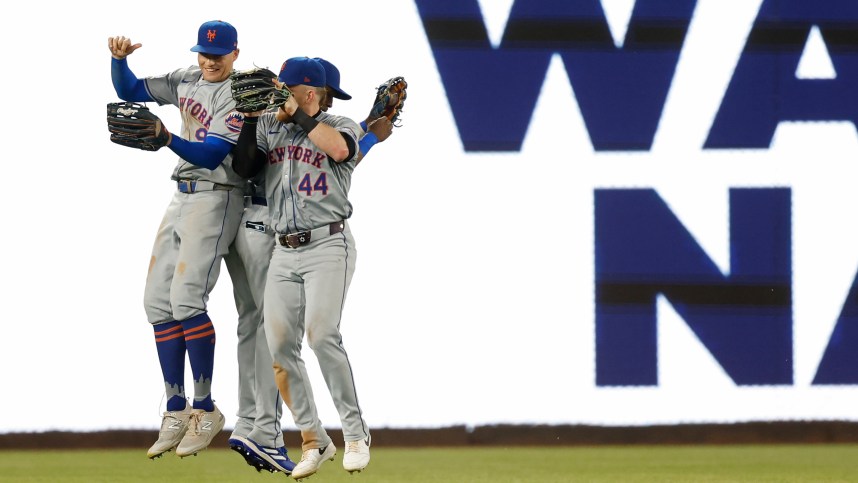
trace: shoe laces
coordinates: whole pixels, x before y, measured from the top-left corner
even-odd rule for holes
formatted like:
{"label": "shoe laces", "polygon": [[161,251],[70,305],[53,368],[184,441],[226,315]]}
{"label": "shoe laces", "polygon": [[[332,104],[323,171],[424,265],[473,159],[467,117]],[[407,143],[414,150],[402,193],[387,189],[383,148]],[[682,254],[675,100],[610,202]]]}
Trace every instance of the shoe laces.
{"label": "shoe laces", "polygon": [[348,453],[355,452],[359,452],[359,441],[350,441],[346,442],[346,448],[345,452]]}
{"label": "shoe laces", "polygon": [[205,413],[201,412],[193,412],[190,417],[189,422],[188,432],[197,435],[201,434],[200,428],[202,419]]}
{"label": "shoe laces", "polygon": [[312,453],[313,451],[308,450],[302,452],[302,456],[301,457],[300,462],[304,462],[305,460],[309,460],[313,459]]}

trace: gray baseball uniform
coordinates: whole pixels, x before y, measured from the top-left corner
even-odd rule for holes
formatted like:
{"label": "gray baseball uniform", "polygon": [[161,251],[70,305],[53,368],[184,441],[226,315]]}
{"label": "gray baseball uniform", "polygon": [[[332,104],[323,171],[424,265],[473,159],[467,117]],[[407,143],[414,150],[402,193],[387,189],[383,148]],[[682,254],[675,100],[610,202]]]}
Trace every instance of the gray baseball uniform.
{"label": "gray baseball uniform", "polygon": [[[243,207],[243,180],[231,168],[232,155],[228,155],[221,165],[214,170],[199,167],[180,158],[172,176],[179,186],[167,209],[156,237],[145,287],[144,302],[148,319],[151,324],[185,320],[206,311],[208,296],[218,278],[221,262],[235,236]],[[233,111],[234,104],[228,82],[211,83],[202,79],[199,67],[193,66],[186,69],[179,69],[169,74],[145,79],[147,91],[152,98],[160,104],[172,104],[180,109],[182,121],[181,133],[173,133],[193,142],[202,142],[206,136],[217,136],[234,144],[240,131],[241,116]]]}
{"label": "gray baseball uniform", "polygon": [[269,227],[270,216],[262,184],[265,180],[261,176],[246,188],[245,206],[240,226],[233,246],[225,260],[233,282],[234,296],[239,317],[237,331],[238,337],[239,399],[238,418],[232,436],[245,437],[269,447],[284,447],[280,418],[282,412],[282,400],[274,381],[273,362],[268,346],[263,325],[263,306],[265,282],[274,245],[273,231]]}
{"label": "gray baseball uniform", "polygon": [[[238,418],[232,436],[248,437],[266,446],[283,447],[282,429],[279,421],[282,409],[282,400],[275,384],[271,357],[265,337],[262,309],[266,275],[275,243],[264,187],[264,172],[247,185],[242,221],[233,247],[225,260],[233,281],[234,295],[239,316],[238,333],[239,398]],[[361,131],[358,137],[363,137],[366,133]]]}
{"label": "gray baseball uniform", "polygon": [[[334,162],[310,140],[302,129],[293,123],[279,123],[272,112],[260,117],[257,129],[257,147],[269,156],[265,170],[266,192],[276,243],[268,273],[265,291],[264,324],[270,350],[273,356],[276,383],[303,437],[303,450],[322,448],[332,442],[319,419],[301,352],[305,329],[308,342],[318,360],[328,388],[341,419],[344,440],[351,441],[368,438],[369,432],[358,403],[352,372],[339,329],[343,305],[354,270],[356,257],[355,243],[346,221],[352,215],[352,207],[347,197],[355,164],[354,158],[340,163]],[[333,127],[351,138],[357,146],[360,127],[350,119],[321,112],[316,119]]]}

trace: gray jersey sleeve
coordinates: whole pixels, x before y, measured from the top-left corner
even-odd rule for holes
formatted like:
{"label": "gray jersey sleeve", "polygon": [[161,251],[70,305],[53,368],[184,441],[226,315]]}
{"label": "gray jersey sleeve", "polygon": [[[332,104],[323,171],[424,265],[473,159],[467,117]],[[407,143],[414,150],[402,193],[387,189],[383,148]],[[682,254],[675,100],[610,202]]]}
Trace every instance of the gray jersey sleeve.
{"label": "gray jersey sleeve", "polygon": [[347,160],[345,160],[341,163],[347,163],[355,161],[359,151],[358,142],[363,135],[364,134],[359,124],[348,118],[340,116],[331,115],[324,112],[319,115],[317,119],[319,122],[323,122],[333,127],[338,131],[352,139],[355,150],[354,156]]}
{"label": "gray jersey sleeve", "polygon": [[214,111],[210,116],[214,121],[209,125],[207,136],[214,136],[225,140],[236,145],[243,121],[243,116],[235,110],[235,103],[231,93],[231,80],[220,83],[213,96],[212,104]]}
{"label": "gray jersey sleeve", "polygon": [[186,69],[178,69],[165,75],[148,77],[144,79],[146,89],[150,96],[160,105],[170,104],[171,105],[179,106],[179,100],[178,89],[181,84],[186,83],[196,82],[201,76],[199,69],[194,72],[193,66]]}

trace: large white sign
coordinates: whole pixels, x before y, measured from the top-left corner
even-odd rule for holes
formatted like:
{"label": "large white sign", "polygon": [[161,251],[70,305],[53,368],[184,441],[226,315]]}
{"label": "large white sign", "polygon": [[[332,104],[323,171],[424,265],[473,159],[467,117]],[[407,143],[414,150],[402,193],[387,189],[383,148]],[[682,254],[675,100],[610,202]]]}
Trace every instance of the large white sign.
{"label": "large white sign", "polygon": [[[219,17],[238,27],[240,55],[235,67],[266,66],[275,70],[289,56],[320,56],[337,63],[352,101],[336,101],[331,112],[363,120],[380,82],[399,74],[410,82],[401,128],[371,152],[355,171],[350,196],[356,210],[351,222],[359,256],[341,327],[367,422],[373,427],[423,427],[501,423],[566,423],[626,425],[773,420],[856,420],[856,352],[848,295],[858,268],[857,191],[858,139],[854,125],[856,49],[846,34],[858,16],[848,0],[821,2],[811,10],[765,0],[601,1],[330,1],[276,3],[262,26],[258,13],[218,0],[201,7],[165,1],[86,17],[76,4],[35,1],[6,12],[11,49],[3,78],[6,185],[4,335],[0,340],[3,388],[0,431],[155,428],[160,422],[163,386],[152,333],[142,307],[143,286],[155,232],[175,186],[169,179],[176,158],[170,151],[138,152],[108,142],[104,105],[117,99],[110,80],[109,36],[124,35],[144,45],[129,58],[130,67],[140,78],[195,64],[192,47],[199,23]],[[229,278],[225,269],[209,301],[218,341],[212,395],[232,425],[237,406],[236,317]],[[340,426],[311,351],[304,348],[324,424]],[[176,108],[151,106],[170,128],[179,128]],[[378,28],[379,16],[395,26]]]}

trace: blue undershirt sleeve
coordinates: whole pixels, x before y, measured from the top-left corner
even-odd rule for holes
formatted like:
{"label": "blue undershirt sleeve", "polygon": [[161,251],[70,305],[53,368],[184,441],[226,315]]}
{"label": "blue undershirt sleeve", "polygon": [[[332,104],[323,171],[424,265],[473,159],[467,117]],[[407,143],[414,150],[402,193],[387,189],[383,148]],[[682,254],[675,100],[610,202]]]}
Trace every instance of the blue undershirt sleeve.
{"label": "blue undershirt sleeve", "polygon": [[373,132],[368,132],[359,142],[359,151],[365,156],[369,151],[378,141],[377,137]]}
{"label": "blue undershirt sleeve", "polygon": [[173,135],[170,143],[168,147],[183,159],[195,165],[212,170],[216,169],[223,161],[233,148],[232,144],[225,140],[211,136],[207,137],[204,142],[191,142]]}
{"label": "blue undershirt sleeve", "polygon": [[111,75],[113,84],[118,97],[126,101],[133,102],[148,102],[153,100],[146,90],[145,81],[137,78],[128,66],[127,59],[117,60],[111,56]]}

